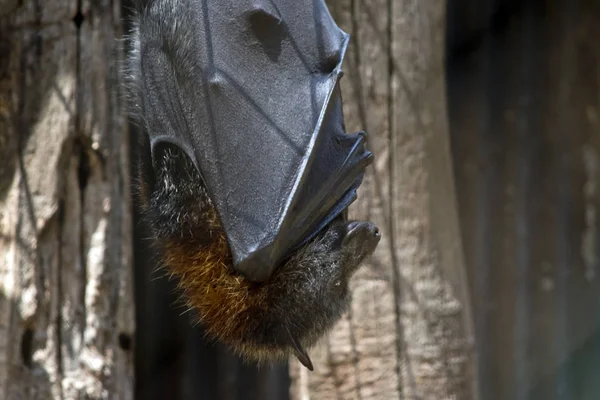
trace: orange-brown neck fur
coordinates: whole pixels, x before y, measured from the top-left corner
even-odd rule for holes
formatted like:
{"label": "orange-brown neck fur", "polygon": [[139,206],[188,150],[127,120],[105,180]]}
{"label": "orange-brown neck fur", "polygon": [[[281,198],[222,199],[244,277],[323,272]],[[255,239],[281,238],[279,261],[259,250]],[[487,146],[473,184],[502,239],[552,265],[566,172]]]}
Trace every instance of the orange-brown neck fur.
{"label": "orange-brown neck fur", "polygon": [[215,211],[208,211],[205,215],[210,224],[207,228],[208,234],[198,241],[191,237],[172,237],[165,243],[163,257],[164,263],[171,273],[177,276],[187,305],[198,312],[198,317],[205,327],[209,335],[236,348],[240,352],[244,353],[245,348],[239,348],[245,341],[248,319],[267,308],[268,285],[253,284],[231,269],[231,256],[225,235],[218,221]]}

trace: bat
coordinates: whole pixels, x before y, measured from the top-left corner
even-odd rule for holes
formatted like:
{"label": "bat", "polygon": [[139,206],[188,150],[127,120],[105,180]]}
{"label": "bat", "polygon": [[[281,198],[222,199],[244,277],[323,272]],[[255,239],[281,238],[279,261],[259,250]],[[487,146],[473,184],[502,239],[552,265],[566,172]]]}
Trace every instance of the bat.
{"label": "bat", "polygon": [[348,220],[347,207],[355,200],[367,166],[374,157],[365,147],[366,133],[346,134],[340,89],[341,67],[349,36],[336,25],[322,0],[145,0],[135,6],[126,70],[126,85],[132,115],[144,132],[140,140],[137,175],[139,204],[166,269],[176,277],[186,303],[195,310],[208,335],[224,343],[246,358],[262,362],[293,354],[310,370],[314,369],[307,351],[341,316],[349,303],[348,280],[366,258],[374,252],[381,235],[372,222]]}

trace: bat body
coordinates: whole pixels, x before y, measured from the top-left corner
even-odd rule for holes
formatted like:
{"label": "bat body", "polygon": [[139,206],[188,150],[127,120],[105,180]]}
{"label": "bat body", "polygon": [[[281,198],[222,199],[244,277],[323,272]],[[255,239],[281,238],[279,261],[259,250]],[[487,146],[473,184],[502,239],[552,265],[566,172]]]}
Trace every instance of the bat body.
{"label": "bat body", "polygon": [[139,202],[166,268],[177,278],[187,304],[196,310],[209,335],[225,343],[249,358],[264,361],[294,353],[310,370],[313,366],[304,348],[313,345],[345,311],[348,301],[348,280],[364,259],[373,252],[379,240],[379,230],[370,222],[347,221],[346,208],[354,200],[366,167],[372,160],[372,154],[364,148],[364,132],[348,136],[344,129],[339,80],[348,36],[336,26],[322,0],[151,0],[138,3],[128,58],[128,88],[133,113],[144,131],[138,165]]}

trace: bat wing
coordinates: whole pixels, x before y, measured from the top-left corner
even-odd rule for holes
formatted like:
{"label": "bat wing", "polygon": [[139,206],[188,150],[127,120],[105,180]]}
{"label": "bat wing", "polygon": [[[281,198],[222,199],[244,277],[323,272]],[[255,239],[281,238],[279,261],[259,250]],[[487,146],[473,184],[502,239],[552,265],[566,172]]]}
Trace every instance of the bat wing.
{"label": "bat wing", "polygon": [[197,166],[220,216],[232,253],[235,269],[252,281],[264,281],[291,252],[313,237],[352,202],[372,156],[364,147],[364,133],[349,135],[345,133],[340,89],[341,67],[349,36],[335,24],[323,0],[154,0],[141,11],[139,57],[140,83],[147,94],[141,103],[153,149],[167,141],[181,147]]}

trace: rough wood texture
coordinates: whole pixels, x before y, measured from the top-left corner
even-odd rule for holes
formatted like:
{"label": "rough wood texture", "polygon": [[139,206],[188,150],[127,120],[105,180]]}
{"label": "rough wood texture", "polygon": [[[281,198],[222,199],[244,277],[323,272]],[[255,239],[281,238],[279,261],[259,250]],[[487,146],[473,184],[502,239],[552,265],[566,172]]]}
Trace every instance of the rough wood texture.
{"label": "rough wood texture", "polygon": [[375,167],[370,170],[353,210],[356,215],[376,221],[383,233],[383,238],[369,266],[361,270],[353,281],[353,299],[351,310],[324,342],[311,353],[317,371],[310,373],[293,362],[291,369],[293,399],[476,399],[473,329],[466,274],[462,251],[449,145],[443,68],[445,3],[431,0],[341,0],[329,3],[336,20],[352,36],[350,49],[345,62],[346,76],[342,82],[348,130],[366,129],[369,134],[369,145],[376,155]]}
{"label": "rough wood texture", "polygon": [[126,123],[117,87],[119,50],[114,37],[120,33],[120,4],[109,0],[87,1],[0,0],[0,399],[128,399],[133,392],[132,337],[134,326],[131,277],[130,216]]}

